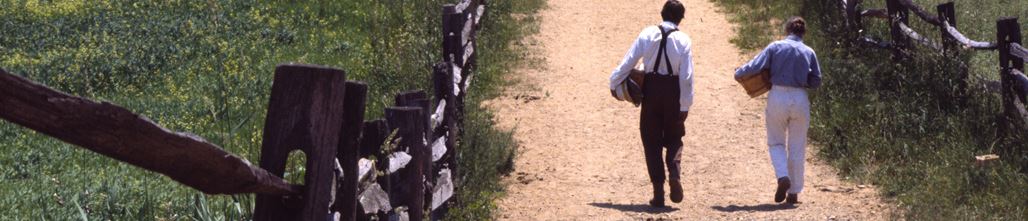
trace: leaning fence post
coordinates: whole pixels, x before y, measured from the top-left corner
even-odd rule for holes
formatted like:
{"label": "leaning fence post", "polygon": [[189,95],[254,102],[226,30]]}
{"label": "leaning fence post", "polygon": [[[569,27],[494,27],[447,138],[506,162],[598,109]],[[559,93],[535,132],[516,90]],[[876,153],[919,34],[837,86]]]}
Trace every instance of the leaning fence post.
{"label": "leaning fence post", "polygon": [[430,163],[430,153],[428,153],[424,139],[424,134],[422,113],[422,109],[418,107],[388,107],[385,112],[386,117],[391,125],[395,125],[398,129],[398,135],[402,138],[401,145],[407,147],[412,158],[405,169],[404,180],[406,181],[404,191],[402,195],[406,199],[400,200],[408,207],[409,220],[422,220],[424,216],[424,210],[425,206],[424,201],[425,186],[424,165],[427,159]]}
{"label": "leaning fence post", "polygon": [[359,140],[361,136],[363,127],[365,107],[366,103],[367,85],[362,82],[351,82],[346,82],[344,105],[344,116],[342,126],[339,137],[340,140],[336,156],[343,170],[343,179],[339,180],[340,184],[334,204],[334,210],[339,212],[341,216],[339,220],[348,221],[356,220],[358,182],[357,175],[359,156]]}
{"label": "leaning fence post", "polygon": [[257,195],[255,205],[254,220],[323,220],[328,216],[330,203],[333,199],[335,158],[344,113],[343,100],[345,96],[345,73],[341,70],[320,66],[302,65],[281,65],[276,68],[265,124],[260,160],[260,166],[273,174],[282,177],[284,173],[289,152],[299,149],[307,156],[305,184],[301,196],[281,196],[262,194]]}
{"label": "leaning fence post", "polygon": [[1011,54],[1011,44],[1016,43],[1021,44],[1022,38],[1019,25],[1016,17],[1009,17],[1003,18],[997,21],[997,44],[999,48],[999,58],[1001,70],[1001,89],[1003,109],[1003,116],[1001,120],[1000,136],[1005,137],[1009,133],[1010,123],[1013,118],[1018,112],[1014,103],[1016,82],[1011,73],[1011,69],[1024,70],[1024,60]]}
{"label": "leaning fence post", "polygon": [[905,51],[908,50],[911,45],[911,39],[904,33],[900,27],[900,24],[908,24],[909,10],[900,3],[899,0],[887,0],[887,10],[890,17],[890,26],[891,34],[896,50],[894,50],[894,60],[898,61],[905,58]]}

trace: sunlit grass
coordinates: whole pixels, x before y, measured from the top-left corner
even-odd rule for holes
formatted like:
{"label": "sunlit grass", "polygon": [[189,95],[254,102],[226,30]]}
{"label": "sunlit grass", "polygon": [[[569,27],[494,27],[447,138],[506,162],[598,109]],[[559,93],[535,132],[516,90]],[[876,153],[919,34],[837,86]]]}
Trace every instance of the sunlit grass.
{"label": "sunlit grass", "polygon": [[[403,1],[168,1],[150,2],[120,1],[0,1],[0,68],[71,94],[115,103],[141,114],[170,129],[197,134],[235,154],[257,164],[267,102],[274,66],[289,62],[312,63],[345,69],[348,79],[362,80],[370,84],[368,119],[379,117],[396,92],[414,89],[430,89],[431,65],[439,60],[441,6],[457,0]],[[0,220],[53,220],[76,219],[82,214],[92,220],[247,220],[252,210],[253,195],[223,196],[204,196],[169,179],[27,130],[0,120]],[[486,99],[505,83],[499,76],[518,63],[520,51],[509,43],[529,33],[528,25],[510,20],[510,13],[533,13],[543,2],[535,1],[490,1],[490,14],[479,41],[479,70],[467,110],[486,111],[475,108],[480,100]],[[490,211],[478,205],[492,205],[492,197],[503,190],[496,182],[498,174],[489,163],[507,160],[514,145],[508,134],[491,128],[487,112],[468,115],[464,153],[490,159],[464,158],[462,165],[483,170],[468,170],[465,176],[471,177],[464,190],[455,218],[489,217]],[[299,181],[303,171],[299,163],[292,164],[287,179]]]}

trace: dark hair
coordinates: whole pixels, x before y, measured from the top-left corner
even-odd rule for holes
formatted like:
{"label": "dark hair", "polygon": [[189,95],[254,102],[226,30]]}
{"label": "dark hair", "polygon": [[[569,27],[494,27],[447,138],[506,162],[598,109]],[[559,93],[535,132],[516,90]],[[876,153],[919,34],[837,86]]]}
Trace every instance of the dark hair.
{"label": "dark hair", "polygon": [[684,17],[685,9],[683,5],[677,0],[668,0],[664,5],[661,14],[663,20],[677,24],[679,24]]}
{"label": "dark hair", "polygon": [[792,16],[794,17],[789,18],[784,25],[785,27],[785,31],[789,34],[793,34],[801,37],[805,34],[806,30],[805,25],[805,21],[802,17],[796,16]]}

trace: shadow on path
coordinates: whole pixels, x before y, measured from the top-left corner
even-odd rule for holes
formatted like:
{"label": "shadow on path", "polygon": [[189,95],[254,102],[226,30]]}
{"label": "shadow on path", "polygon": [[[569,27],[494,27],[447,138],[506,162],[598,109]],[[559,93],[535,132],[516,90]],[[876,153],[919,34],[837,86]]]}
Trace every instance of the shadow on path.
{"label": "shadow on path", "polygon": [[664,213],[674,212],[679,210],[678,208],[668,207],[667,206],[658,208],[652,207],[646,204],[624,204],[602,203],[589,203],[589,205],[600,208],[615,209],[624,212],[635,212],[655,214]]}
{"label": "shadow on path", "polygon": [[718,211],[723,212],[737,212],[741,211],[754,212],[768,212],[772,211],[794,209],[798,206],[789,204],[760,204],[758,205],[743,205],[713,206],[711,208]]}

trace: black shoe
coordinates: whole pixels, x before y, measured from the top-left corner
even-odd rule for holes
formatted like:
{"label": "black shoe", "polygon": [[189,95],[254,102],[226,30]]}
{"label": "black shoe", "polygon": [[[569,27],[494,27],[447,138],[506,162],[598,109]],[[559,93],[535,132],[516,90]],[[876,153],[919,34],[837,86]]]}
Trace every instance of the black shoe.
{"label": "black shoe", "polygon": [[786,199],[786,191],[791,187],[791,183],[789,178],[787,177],[783,177],[778,179],[778,184],[777,189],[774,196],[774,202],[779,203]]}
{"label": "black shoe", "polygon": [[665,205],[663,197],[659,197],[659,198],[655,196],[655,198],[651,199],[649,202],[650,206],[659,208],[661,207],[665,207]]}
{"label": "black shoe", "polygon": [[670,188],[670,198],[672,202],[677,203],[681,202],[684,198],[683,193],[683,189],[679,180],[672,180],[669,182]]}
{"label": "black shoe", "polygon": [[649,204],[654,207],[665,207],[664,195],[665,193],[663,187],[663,182],[658,182],[660,183],[653,183],[653,197],[650,201]]}
{"label": "black shoe", "polygon": [[785,202],[787,203],[785,204],[796,204],[800,203],[798,200],[798,194],[788,194],[788,195]]}

